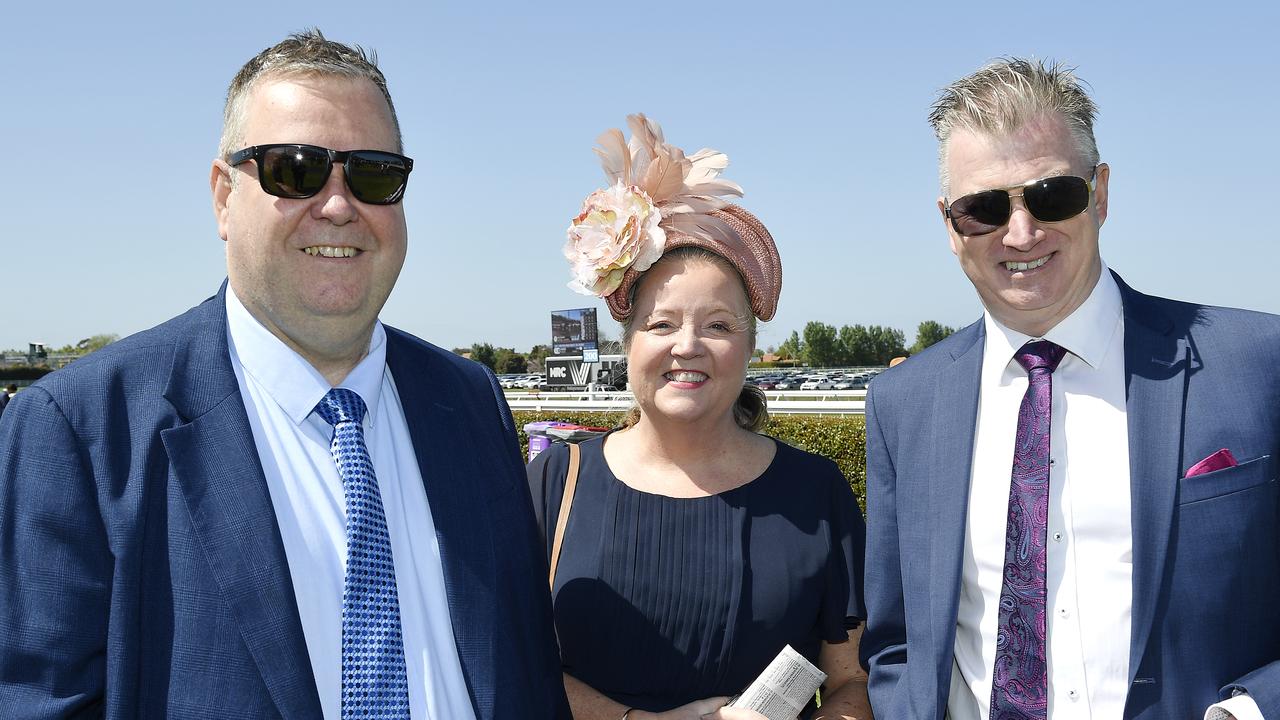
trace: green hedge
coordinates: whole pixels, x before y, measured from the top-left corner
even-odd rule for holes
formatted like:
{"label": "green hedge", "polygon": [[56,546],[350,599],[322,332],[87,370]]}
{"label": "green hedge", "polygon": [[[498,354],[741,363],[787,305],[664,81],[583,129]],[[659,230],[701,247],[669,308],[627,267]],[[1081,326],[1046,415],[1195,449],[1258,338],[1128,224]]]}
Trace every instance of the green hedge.
{"label": "green hedge", "polygon": [[26,381],[31,382],[37,380],[50,373],[52,369],[46,366],[6,365],[0,365],[0,378],[6,385],[10,382]]}
{"label": "green hedge", "polygon": [[[764,429],[766,433],[794,446],[830,459],[838,465],[848,480],[860,505],[865,509],[865,428],[864,415],[778,415],[772,417]],[[527,437],[523,430],[524,424],[536,421],[554,420],[592,426],[615,427],[621,420],[624,413],[520,411],[514,413],[523,458],[527,456]]]}

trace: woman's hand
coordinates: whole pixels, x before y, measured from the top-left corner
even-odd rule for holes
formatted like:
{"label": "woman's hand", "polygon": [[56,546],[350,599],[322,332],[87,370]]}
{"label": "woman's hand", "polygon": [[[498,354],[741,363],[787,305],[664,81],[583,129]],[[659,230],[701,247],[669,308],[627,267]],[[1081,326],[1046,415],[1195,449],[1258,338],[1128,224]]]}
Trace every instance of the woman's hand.
{"label": "woman's hand", "polygon": [[640,711],[632,711],[627,720],[767,720],[766,717],[752,710],[740,708],[731,708],[726,705],[730,698],[721,696],[704,699],[687,704],[662,713],[651,713]]}
{"label": "woman's hand", "polygon": [[[742,710],[724,707],[730,698],[722,696],[717,696],[696,701],[661,713],[654,713],[636,710],[630,712],[627,720],[701,720],[705,718],[717,720],[757,720],[760,716],[752,711],[749,715],[738,715]],[[736,713],[731,715],[722,715],[719,711]]]}
{"label": "woman's hand", "polygon": [[703,716],[704,720],[768,720],[767,717],[753,710],[742,708],[734,708],[725,706],[710,714]]}

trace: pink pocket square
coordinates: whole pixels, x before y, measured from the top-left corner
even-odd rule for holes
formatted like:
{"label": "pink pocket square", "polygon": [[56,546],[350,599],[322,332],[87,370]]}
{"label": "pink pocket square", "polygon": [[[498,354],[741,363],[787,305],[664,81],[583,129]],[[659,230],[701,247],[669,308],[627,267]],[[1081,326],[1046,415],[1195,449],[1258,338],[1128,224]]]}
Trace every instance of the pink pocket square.
{"label": "pink pocket square", "polygon": [[1234,467],[1239,464],[1231,453],[1226,447],[1213,453],[1204,459],[1192,466],[1186,473],[1187,478],[1227,468]]}

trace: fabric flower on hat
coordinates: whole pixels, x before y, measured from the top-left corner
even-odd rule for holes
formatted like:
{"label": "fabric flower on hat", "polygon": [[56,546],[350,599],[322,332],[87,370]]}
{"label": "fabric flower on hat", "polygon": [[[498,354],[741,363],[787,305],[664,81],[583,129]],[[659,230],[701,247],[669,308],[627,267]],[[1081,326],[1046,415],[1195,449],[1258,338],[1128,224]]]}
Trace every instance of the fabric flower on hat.
{"label": "fabric flower on hat", "polygon": [[728,165],[727,155],[707,148],[687,157],[680,148],[666,143],[660,125],[641,114],[627,116],[632,135],[628,143],[619,129],[610,129],[597,138],[599,156],[611,187],[591,193],[568,229],[564,254],[570,263],[573,279],[568,286],[578,292],[607,298],[618,289],[627,271],[644,272],[662,255],[670,232],[711,241],[738,243],[736,231],[715,213],[729,204],[721,196],[742,196],[742,187],[718,176]]}
{"label": "fabric flower on hat", "polygon": [[629,266],[639,271],[645,271],[661,256],[666,239],[664,230],[658,225],[663,217],[648,195],[635,186],[628,186],[619,178],[611,187],[593,192],[584,202],[581,212],[571,223],[564,252],[572,267],[573,278],[568,287],[580,293],[606,297],[621,284],[623,275]]}

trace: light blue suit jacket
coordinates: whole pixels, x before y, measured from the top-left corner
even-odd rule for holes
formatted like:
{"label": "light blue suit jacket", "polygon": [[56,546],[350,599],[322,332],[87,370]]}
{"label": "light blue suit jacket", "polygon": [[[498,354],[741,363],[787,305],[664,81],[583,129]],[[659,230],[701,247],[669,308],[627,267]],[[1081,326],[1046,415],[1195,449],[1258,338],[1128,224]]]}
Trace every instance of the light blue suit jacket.
{"label": "light blue suit jacket", "polygon": [[[229,360],[223,291],[216,297],[167,323],[121,341],[48,376],[16,398],[0,420],[0,713],[8,718],[109,717],[319,718],[321,709],[297,607],[292,579],[243,401]],[[568,718],[550,610],[547,573],[509,413],[493,378],[481,366],[388,327],[387,358],[403,405],[436,528],[452,625],[463,674],[478,718]]]}
{"label": "light blue suit jacket", "polygon": [[[1124,718],[1136,720],[1199,719],[1208,706],[1239,688],[1249,691],[1267,718],[1280,718],[1280,483],[1280,316],[1165,300],[1135,292],[1118,278],[1123,302],[1134,554],[1129,689]],[[870,670],[870,693],[876,717],[892,720],[943,719],[950,687],[969,486],[984,339],[981,320],[877,378],[868,399],[867,602],[869,619],[860,650]],[[1225,446],[1240,462],[1239,466],[1185,479],[1188,467]]]}

